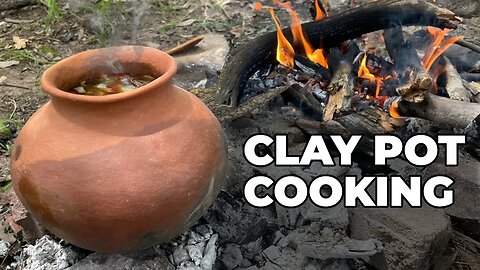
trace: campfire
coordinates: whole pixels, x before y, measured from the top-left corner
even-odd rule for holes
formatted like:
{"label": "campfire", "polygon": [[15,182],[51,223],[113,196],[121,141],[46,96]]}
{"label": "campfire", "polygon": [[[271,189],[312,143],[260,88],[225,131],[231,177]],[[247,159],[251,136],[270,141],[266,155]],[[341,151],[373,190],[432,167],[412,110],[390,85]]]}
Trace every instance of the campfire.
{"label": "campfire", "polygon": [[[243,57],[242,62],[232,61],[224,68],[225,72],[241,74],[236,78],[221,78],[221,102],[235,107],[256,93],[268,91],[269,86],[277,86],[299,84],[302,92],[300,100],[293,100],[293,104],[303,104],[301,110],[313,110],[322,116],[319,120],[328,121],[338,116],[360,111],[370,106],[375,106],[383,109],[393,117],[410,116],[412,106],[425,105],[425,111],[443,109],[431,108],[435,102],[424,103],[426,99],[444,101],[440,96],[466,102],[477,98],[469,89],[454,84],[462,81],[452,64],[442,54],[454,44],[460,41],[462,37],[452,36],[448,33],[458,25],[461,21],[450,11],[419,1],[384,1],[368,4],[332,17],[327,17],[327,10],[320,1],[315,0],[312,5],[314,22],[303,24],[289,2],[274,0],[272,8],[257,4],[257,9],[268,9],[277,30],[274,36],[270,34],[258,38],[245,49],[239,48],[234,55]],[[276,16],[274,8],[287,10],[291,20],[289,28],[282,29],[282,24]],[[368,40],[368,47],[361,50],[358,44],[364,40],[356,38],[374,31],[383,31],[379,37]],[[426,26],[416,32],[409,38],[405,38],[404,27],[413,25]],[[463,121],[457,125],[467,124],[479,113],[477,108],[468,117],[468,121]],[[443,122],[442,119],[430,119],[432,116],[419,111],[420,117]],[[424,39],[422,44],[412,42],[411,38]],[[452,112],[450,120],[457,119],[458,113]],[[383,51],[387,58],[376,54]],[[315,99],[320,102],[309,102]]]}

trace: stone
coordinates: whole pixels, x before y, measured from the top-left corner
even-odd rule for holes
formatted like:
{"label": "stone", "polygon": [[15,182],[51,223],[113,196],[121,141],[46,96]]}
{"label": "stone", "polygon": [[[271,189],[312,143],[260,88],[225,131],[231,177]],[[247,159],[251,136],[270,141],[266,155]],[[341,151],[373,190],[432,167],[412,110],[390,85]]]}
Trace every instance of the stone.
{"label": "stone", "polygon": [[463,229],[461,230],[480,239],[480,198],[479,194],[480,186],[480,162],[472,158],[467,154],[460,152],[459,156],[460,160],[458,166],[450,167],[445,166],[442,158],[439,158],[439,162],[436,162],[429,166],[423,171],[426,179],[436,175],[444,175],[449,177],[455,181],[453,186],[454,190],[454,204],[444,209],[446,213],[454,219],[455,223]]}
{"label": "stone", "polygon": [[234,244],[227,244],[225,248],[222,253],[221,260],[226,268],[229,269],[233,269],[240,265],[243,259],[242,253],[238,245]]}
{"label": "stone", "polygon": [[393,269],[430,269],[441,255],[447,246],[451,236],[452,232],[450,220],[443,210],[435,209],[425,205],[421,208],[411,208],[407,207],[382,209],[378,208],[365,208],[361,207],[349,209],[351,237],[358,240],[377,239],[383,244],[384,249],[383,253],[370,257],[370,262],[375,268],[380,270]]}
{"label": "stone", "polygon": [[275,261],[281,256],[281,253],[278,247],[272,245],[263,251],[263,253],[269,260],[274,262]]}

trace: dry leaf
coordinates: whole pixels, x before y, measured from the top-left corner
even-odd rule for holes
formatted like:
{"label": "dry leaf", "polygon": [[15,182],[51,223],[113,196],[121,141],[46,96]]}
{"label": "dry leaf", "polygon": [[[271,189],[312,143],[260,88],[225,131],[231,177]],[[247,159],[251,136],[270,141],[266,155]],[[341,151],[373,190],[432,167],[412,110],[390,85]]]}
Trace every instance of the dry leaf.
{"label": "dry leaf", "polygon": [[14,37],[13,35],[13,40],[15,44],[14,45],[15,49],[22,49],[26,48],[28,40],[26,39],[20,38],[20,37],[15,35]]}

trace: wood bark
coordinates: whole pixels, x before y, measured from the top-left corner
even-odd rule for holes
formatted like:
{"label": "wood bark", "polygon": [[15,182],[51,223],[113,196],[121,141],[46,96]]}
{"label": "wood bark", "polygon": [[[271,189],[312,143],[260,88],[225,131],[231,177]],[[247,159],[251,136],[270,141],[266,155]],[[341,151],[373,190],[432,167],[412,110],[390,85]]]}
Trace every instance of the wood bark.
{"label": "wood bark", "polygon": [[12,10],[17,9],[24,7],[33,5],[37,4],[37,0],[3,0],[1,5],[0,6],[0,11]]}
{"label": "wood bark", "polygon": [[460,101],[426,93],[425,100],[421,103],[411,103],[405,100],[400,100],[398,103],[398,111],[402,116],[417,117],[429,120],[443,127],[451,127],[465,129],[480,113],[480,104]]}
{"label": "wood bark", "polygon": [[472,96],[470,92],[465,88],[463,80],[460,75],[455,68],[448,58],[444,57],[443,60],[445,64],[445,70],[447,77],[446,92],[447,90],[448,95],[451,99],[468,102],[470,102]]}
{"label": "wood bark", "polygon": [[353,40],[348,44],[347,51],[344,55],[339,48],[332,48],[329,52],[328,60],[331,68],[334,72],[333,78],[327,88],[327,91],[329,95],[328,101],[325,108],[324,117],[323,121],[330,121],[339,113],[351,111],[351,102],[354,95],[354,88],[355,78],[353,72],[353,64],[355,56],[359,54],[360,50],[355,42]]}
{"label": "wood bark", "polygon": [[[399,25],[407,26],[414,25],[429,25],[441,28],[455,28],[460,22],[452,12],[422,0],[388,0],[375,2],[327,18],[323,20],[302,24],[306,36],[315,47],[322,47],[328,48],[337,45],[341,42],[358,37],[363,34]],[[248,79],[260,67],[275,60],[276,46],[276,32],[271,32],[256,39],[234,50],[229,60],[225,65],[219,80],[219,86],[220,90],[218,102],[238,107],[239,98],[242,93]],[[290,27],[283,30],[287,39],[292,42],[292,33]]]}
{"label": "wood bark", "polygon": [[318,120],[322,120],[323,116],[323,107],[321,103],[313,96],[312,92],[296,84],[294,84],[286,91],[282,93],[282,96],[294,104],[294,106],[312,118]]}

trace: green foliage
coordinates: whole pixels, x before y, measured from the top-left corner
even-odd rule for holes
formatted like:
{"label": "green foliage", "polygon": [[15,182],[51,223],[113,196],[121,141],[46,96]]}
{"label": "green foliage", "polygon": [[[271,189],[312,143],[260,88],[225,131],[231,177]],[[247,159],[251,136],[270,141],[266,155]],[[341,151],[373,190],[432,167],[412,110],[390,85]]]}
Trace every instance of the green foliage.
{"label": "green foliage", "polygon": [[12,184],[11,182],[7,182],[5,185],[1,186],[0,187],[0,193],[4,193],[5,192],[12,188]]}
{"label": "green foliage", "polygon": [[11,140],[14,136],[17,130],[21,127],[21,123],[17,120],[13,119],[1,119],[0,117],[0,150],[4,151],[9,155],[10,155],[13,147],[12,144]]}
{"label": "green foliage", "polygon": [[99,36],[99,41],[105,46],[106,41],[112,37],[115,33],[115,29],[119,21],[125,22],[128,18],[128,13],[125,6],[125,2],[120,0],[102,0],[97,3],[96,6],[101,24],[102,30]]}
{"label": "green foliage", "polygon": [[46,7],[47,11],[47,16],[45,20],[45,26],[48,28],[55,22],[59,20],[63,17],[63,13],[56,0],[40,0],[41,3]]}

